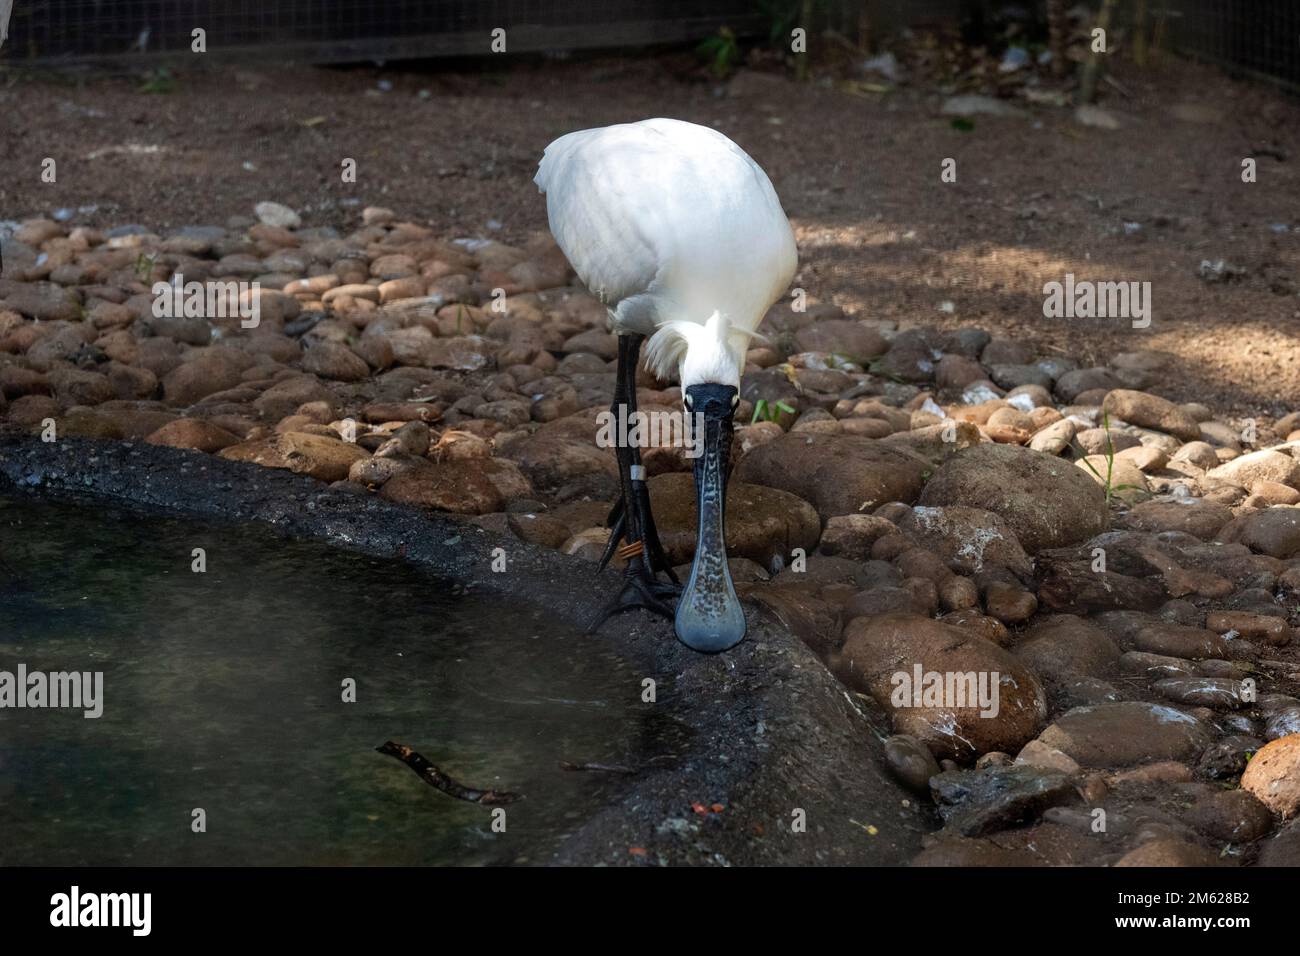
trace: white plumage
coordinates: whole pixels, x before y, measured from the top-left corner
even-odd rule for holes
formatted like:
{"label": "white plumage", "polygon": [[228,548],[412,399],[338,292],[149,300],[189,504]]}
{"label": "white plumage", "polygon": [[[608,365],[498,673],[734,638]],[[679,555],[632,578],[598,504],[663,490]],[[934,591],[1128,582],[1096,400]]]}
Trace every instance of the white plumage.
{"label": "white plumage", "polygon": [[570,133],[554,141],[546,150],[534,181],[546,195],[551,231],[580,278],[608,307],[614,331],[652,336],[647,346],[647,365],[663,378],[677,370],[682,386],[709,381],[738,387],[746,349],[766,311],[785,292],[795,272],[797,256],[793,233],[768,176],[746,153],[720,132],[694,124],[663,118]]}
{"label": "white plumage", "polygon": [[8,27],[12,6],[12,0],[0,0],[0,46],[2,46],[8,35]]}

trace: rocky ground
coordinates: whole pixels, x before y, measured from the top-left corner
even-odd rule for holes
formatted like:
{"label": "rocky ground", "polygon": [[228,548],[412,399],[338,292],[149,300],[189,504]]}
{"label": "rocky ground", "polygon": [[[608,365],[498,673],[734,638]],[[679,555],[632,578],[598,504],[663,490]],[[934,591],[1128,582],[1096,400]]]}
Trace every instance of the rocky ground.
{"label": "rocky ground", "polygon": [[[1166,56],[1140,70],[1121,57],[1108,62],[1097,115],[1080,123],[1063,88],[1031,84],[1021,72],[945,73],[940,51],[899,49],[897,76],[847,71],[799,83],[766,59],[720,83],[690,49],[663,54],[449,62],[425,67],[314,69],[256,60],[233,68],[177,69],[166,84],[157,77],[0,73],[0,221],[61,213],[102,229],[138,222],[164,234],[195,222],[220,224],[269,197],[291,206],[311,225],[350,231],[362,207],[382,204],[447,236],[488,236],[521,246],[546,228],[545,207],[532,180],[541,151],[555,136],[582,128],[664,115],[714,126],[743,146],[769,173],[796,230],[801,257],[796,284],[854,317],[930,324],[950,331],[972,325],[1093,366],[1124,350],[1159,349],[1172,356],[1161,394],[1178,401],[1202,401],[1226,415],[1281,416],[1300,389],[1300,209],[1300,105],[1261,84],[1229,80],[1219,70]],[[1069,272],[1090,280],[1150,280],[1153,322],[1142,330],[1115,319],[1044,319],[1041,289]],[[341,182],[340,161],[356,159],[356,182]],[[940,182],[943,159],[956,161],[956,183]],[[1240,181],[1245,158],[1257,163],[1256,182]],[[44,160],[57,160],[57,182],[43,179]],[[954,93],[970,116],[952,116]]]}
{"label": "rocky ground", "polygon": [[[1300,859],[1300,656],[1293,641],[1300,580],[1300,411],[1275,420],[1225,421],[1210,407],[1158,397],[1170,356],[1151,350],[1123,352],[1094,367],[974,328],[948,330],[847,316],[837,305],[813,301],[802,311],[775,305],[744,375],[728,515],[734,575],[743,593],[803,639],[866,707],[880,707],[892,722],[890,769],[944,820],[916,864],[1298,864]],[[601,305],[578,285],[549,236],[518,245],[440,235],[382,208],[367,208],[351,230],[304,226],[293,211],[270,202],[221,226],[101,229],[43,219],[24,221],[4,247],[6,277],[0,281],[0,412],[4,430],[54,439],[84,437],[171,446],[307,475],[352,493],[455,514],[526,541],[596,561],[607,538],[603,523],[617,489],[613,452],[597,446],[596,414],[611,401],[615,348]],[[230,318],[157,318],[151,286],[180,272],[188,280],[257,280],[258,327]],[[657,519],[672,560],[689,562],[695,520],[690,465],[681,448],[655,447],[646,456]],[[929,670],[999,675],[997,715],[931,702],[895,707],[893,674]],[[677,388],[643,377],[640,409],[678,409]]]}

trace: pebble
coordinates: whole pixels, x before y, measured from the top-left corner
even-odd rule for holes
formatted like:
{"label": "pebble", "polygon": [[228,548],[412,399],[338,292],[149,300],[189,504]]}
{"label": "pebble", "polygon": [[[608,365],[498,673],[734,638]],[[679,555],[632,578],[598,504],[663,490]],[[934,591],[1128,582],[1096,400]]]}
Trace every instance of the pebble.
{"label": "pebble", "polygon": [[1241,778],[1241,788],[1252,794],[1265,806],[1286,820],[1300,812],[1300,734],[1293,734],[1270,741],[1251,757]]}
{"label": "pebble", "polygon": [[255,206],[254,212],[260,222],[268,226],[286,229],[298,229],[301,225],[301,220],[297,213],[287,206],[271,201],[262,201]]}

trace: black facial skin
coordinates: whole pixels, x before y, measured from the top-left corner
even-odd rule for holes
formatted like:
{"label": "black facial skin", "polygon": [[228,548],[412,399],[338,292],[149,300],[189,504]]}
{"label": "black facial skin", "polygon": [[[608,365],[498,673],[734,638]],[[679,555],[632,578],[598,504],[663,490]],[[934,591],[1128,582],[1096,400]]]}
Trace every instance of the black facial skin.
{"label": "black facial skin", "polygon": [[694,461],[698,524],[696,552],[690,576],[677,609],[675,627],[678,638],[689,647],[707,653],[723,651],[739,643],[745,633],[745,620],[728,569],[725,540],[725,491],[730,468],[729,458],[738,393],[735,387],[714,383],[687,386],[684,404],[688,412],[703,424],[703,450]]}

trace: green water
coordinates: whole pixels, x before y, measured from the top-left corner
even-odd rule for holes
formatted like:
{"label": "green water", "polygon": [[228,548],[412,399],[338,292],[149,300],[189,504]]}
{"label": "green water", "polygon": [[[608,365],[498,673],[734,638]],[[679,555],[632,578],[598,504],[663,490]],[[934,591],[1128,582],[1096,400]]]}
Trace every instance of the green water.
{"label": "green water", "polygon": [[[588,637],[523,603],[453,593],[448,585],[410,566],[342,553],[320,545],[286,542],[262,530],[141,516],[95,506],[0,498],[0,671],[103,671],[103,717],[85,720],[80,710],[0,709],[0,865],[129,864],[431,864],[544,863],[562,838],[627,784],[620,775],[560,770],[560,761],[632,764],[666,748],[655,743],[638,675],[612,654],[617,636]],[[409,745],[467,786],[520,791],[526,798],[505,808],[505,832],[493,832],[492,809],[446,797],[375,747],[389,739]],[[191,571],[195,547],[206,551],[206,573]],[[206,812],[206,833],[192,832],[193,809]],[[356,681],[356,703],[342,701],[347,677]]]}

